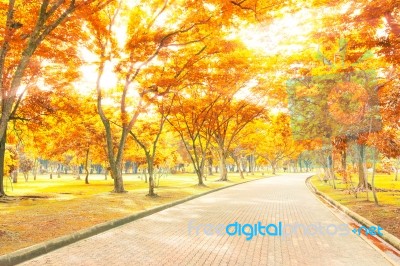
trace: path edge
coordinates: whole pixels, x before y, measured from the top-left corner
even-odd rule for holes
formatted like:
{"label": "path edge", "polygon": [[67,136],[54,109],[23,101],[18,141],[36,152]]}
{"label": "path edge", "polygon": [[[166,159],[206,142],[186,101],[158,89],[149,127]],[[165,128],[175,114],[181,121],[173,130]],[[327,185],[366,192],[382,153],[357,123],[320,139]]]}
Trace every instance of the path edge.
{"label": "path edge", "polygon": [[0,256],[0,266],[10,266],[18,264],[35,258],[55,250],[61,248],[79,241],[123,225],[145,217],[172,207],[186,202],[218,191],[232,187],[250,182],[272,177],[274,176],[264,176],[257,179],[248,180],[238,183],[232,184],[187,197],[182,199],[165,204],[143,211],[121,218],[98,224],[88,228],[83,229],[71,234],[63,236],[43,242],[6,254]]}
{"label": "path edge", "polygon": [[[355,220],[359,223],[367,227],[375,226],[377,229],[377,225],[376,225],[364,217],[356,213],[338,202],[334,200],[324,193],[320,191],[314,186],[310,180],[313,176],[309,176],[305,181],[308,188],[315,194],[322,197],[323,198],[341,211]],[[400,251],[400,239],[391,234],[385,230],[382,230],[382,236],[380,236],[376,235],[391,245],[395,248]]]}

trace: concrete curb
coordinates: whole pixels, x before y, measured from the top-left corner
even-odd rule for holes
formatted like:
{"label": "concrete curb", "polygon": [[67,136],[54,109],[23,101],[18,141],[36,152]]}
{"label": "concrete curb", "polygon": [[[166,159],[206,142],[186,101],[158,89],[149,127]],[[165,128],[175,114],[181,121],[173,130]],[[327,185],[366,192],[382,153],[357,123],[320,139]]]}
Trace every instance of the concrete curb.
{"label": "concrete curb", "polygon": [[89,228],[83,229],[72,234],[60,237],[47,241],[25,248],[0,256],[0,266],[12,266],[45,254],[65,246],[101,233],[111,229],[145,217],[169,208],[183,203],[206,195],[224,189],[236,186],[242,184],[271,177],[262,177],[258,179],[248,180],[241,182],[218,188],[195,195],[190,196],[176,201],[159,206],[122,218],[102,223]]}
{"label": "concrete curb", "polygon": [[[354,219],[361,224],[367,227],[369,227],[373,226],[377,227],[377,226],[367,219],[352,211],[346,207],[336,201],[332,199],[324,193],[317,190],[310,180],[313,176],[306,178],[306,183],[309,188],[316,194],[320,196],[337,208],[346,214]],[[379,237],[400,251],[400,239],[396,237],[388,232],[384,230],[382,230],[383,235]]]}

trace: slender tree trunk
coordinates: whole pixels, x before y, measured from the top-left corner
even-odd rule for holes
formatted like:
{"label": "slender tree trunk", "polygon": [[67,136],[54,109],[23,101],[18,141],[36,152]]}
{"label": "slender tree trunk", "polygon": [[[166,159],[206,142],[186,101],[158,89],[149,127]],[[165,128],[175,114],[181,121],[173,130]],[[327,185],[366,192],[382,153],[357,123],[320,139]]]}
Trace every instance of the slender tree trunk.
{"label": "slender tree trunk", "polygon": [[85,165],[85,174],[86,172],[85,180],[85,184],[89,184],[89,172],[88,165],[89,157],[89,153],[90,149],[89,148],[86,150]]}
{"label": "slender tree trunk", "polygon": [[329,178],[332,180],[333,188],[336,189],[335,177],[333,165],[333,157],[331,152],[328,156],[327,160],[329,161],[327,161],[329,176]]}
{"label": "slender tree trunk", "polygon": [[6,133],[4,133],[3,137],[0,142],[0,197],[6,196],[6,194],[4,190],[4,173],[5,153],[6,135]]}
{"label": "slender tree trunk", "polygon": [[38,159],[36,157],[35,159],[33,169],[33,179],[36,180],[37,176]]}
{"label": "slender tree trunk", "polygon": [[375,148],[374,147],[373,156],[373,164],[372,177],[371,184],[374,200],[376,206],[379,206],[378,198],[377,198],[375,186],[374,182],[375,178],[375,174],[376,164],[377,156],[378,156]]}
{"label": "slender tree trunk", "polygon": [[239,156],[233,156],[235,162],[237,166],[238,171],[240,175],[241,179],[244,179],[244,175],[240,164],[240,160]]}
{"label": "slender tree trunk", "polygon": [[76,173],[76,180],[81,180],[80,175],[80,173],[79,166],[74,166],[73,170],[74,168],[74,173]]}
{"label": "slender tree trunk", "polygon": [[347,154],[346,149],[345,147],[343,151],[341,151],[341,165],[343,176],[343,180],[348,188],[349,185],[348,183],[349,181],[347,175]]}

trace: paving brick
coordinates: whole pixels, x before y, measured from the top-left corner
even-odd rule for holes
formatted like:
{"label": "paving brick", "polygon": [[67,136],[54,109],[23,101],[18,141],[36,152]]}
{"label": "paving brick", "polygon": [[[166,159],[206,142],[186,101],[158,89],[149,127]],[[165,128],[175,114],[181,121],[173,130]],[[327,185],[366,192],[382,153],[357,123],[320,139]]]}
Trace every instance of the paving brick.
{"label": "paving brick", "polygon": [[306,174],[278,176],[251,182],[216,192],[173,207],[59,249],[21,264],[24,265],[192,265],[353,265],[391,265],[382,255],[357,236],[353,234],[342,236],[296,234],[289,237],[256,236],[250,241],[245,240],[245,236],[206,235],[203,227],[197,236],[193,229],[190,235],[188,228],[191,221],[197,224],[227,225],[234,222],[254,224],[260,221],[264,224],[281,222],[286,223],[301,223],[307,225],[320,223],[324,225],[343,223],[312,195],[305,185]]}

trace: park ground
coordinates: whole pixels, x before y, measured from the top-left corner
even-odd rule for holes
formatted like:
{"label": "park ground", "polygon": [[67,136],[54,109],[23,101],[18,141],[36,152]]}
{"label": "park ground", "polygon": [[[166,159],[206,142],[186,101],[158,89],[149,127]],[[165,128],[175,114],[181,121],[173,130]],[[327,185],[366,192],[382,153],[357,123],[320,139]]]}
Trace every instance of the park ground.
{"label": "park ground", "polygon": [[148,189],[147,184],[136,175],[124,175],[125,189],[129,192],[122,194],[109,193],[112,189],[112,179],[104,180],[104,175],[90,175],[90,185],[85,185],[84,180],[77,180],[71,175],[63,175],[59,178],[49,179],[49,175],[38,175],[37,180],[25,182],[23,178],[19,178],[18,184],[7,183],[7,193],[10,197],[0,199],[0,219],[1,223],[0,234],[0,255],[4,254],[61,236],[70,234],[79,230],[93,226],[97,224],[120,218],[187,197],[222,187],[267,176],[259,173],[245,176],[245,179],[241,179],[238,174],[231,173],[228,182],[217,182],[218,175],[209,176],[205,187],[196,185],[197,177],[193,174],[178,174],[162,177],[156,190],[158,197],[151,198],[146,196]]}
{"label": "park ground", "polygon": [[[90,185],[85,185],[83,180],[76,180],[72,175],[62,175],[61,178],[54,177],[50,180],[48,175],[39,175],[36,181],[25,182],[22,177],[17,184],[13,184],[13,191],[8,183],[7,193],[11,196],[0,200],[0,220],[2,226],[0,230],[0,255],[4,254],[48,240],[105,222],[123,217],[193,195],[202,193],[213,189],[263,177],[260,173],[254,175],[246,175],[244,180],[236,174],[230,174],[230,182],[216,182],[219,176],[209,176],[206,187],[196,186],[196,176],[192,174],[182,174],[170,175],[162,178],[155,192],[160,196],[153,198],[146,197],[147,191],[147,184],[136,175],[124,175],[125,188],[129,192],[124,194],[109,193],[112,188],[112,179],[105,180],[103,175],[90,175]],[[360,215],[381,226],[387,231],[400,238],[400,181],[394,181],[394,175],[378,174],[376,178],[376,184],[380,206],[375,206],[371,192],[367,201],[365,192],[359,192],[356,197],[346,189],[346,185],[337,179],[337,189],[335,190],[317,175],[310,179],[316,188]]]}
{"label": "park ground", "polygon": [[[310,180],[316,188],[327,195],[331,198],[374,223],[380,226],[390,233],[400,238],[400,181],[395,181],[394,174],[377,174],[375,178],[375,185],[377,189],[377,197],[379,202],[379,206],[375,205],[372,192],[368,192],[369,196],[369,200],[367,200],[366,192],[357,192],[357,199],[354,193],[350,190],[346,188],[346,184],[340,180],[336,180],[337,189],[336,190],[322,179],[321,176],[316,175]],[[353,186],[357,187],[357,176],[352,176]]]}

